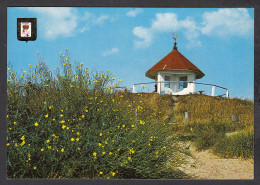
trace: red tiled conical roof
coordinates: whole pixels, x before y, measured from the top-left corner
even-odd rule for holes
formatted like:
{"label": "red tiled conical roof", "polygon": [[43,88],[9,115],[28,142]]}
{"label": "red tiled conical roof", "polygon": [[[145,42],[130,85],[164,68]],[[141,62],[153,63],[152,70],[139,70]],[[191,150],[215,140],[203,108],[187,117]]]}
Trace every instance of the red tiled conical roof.
{"label": "red tiled conical roof", "polygon": [[158,70],[159,71],[168,70],[168,71],[177,70],[187,70],[194,71],[196,74],[196,79],[198,79],[202,78],[205,74],[200,70],[185,57],[181,54],[178,50],[174,49],[166,56],[156,64],[150,69],[146,72],[145,76],[149,77],[150,78],[155,79]]}

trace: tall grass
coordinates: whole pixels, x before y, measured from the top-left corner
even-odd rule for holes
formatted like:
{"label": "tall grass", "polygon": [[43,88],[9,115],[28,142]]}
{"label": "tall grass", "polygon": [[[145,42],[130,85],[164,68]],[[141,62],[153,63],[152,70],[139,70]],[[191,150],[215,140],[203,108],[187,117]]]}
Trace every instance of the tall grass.
{"label": "tall grass", "polygon": [[[253,102],[249,100],[244,100],[236,98],[230,98],[230,99],[219,97],[214,97],[203,95],[188,95],[184,96],[181,96],[178,98],[178,102],[176,110],[175,121],[178,123],[185,123],[184,116],[184,112],[189,112],[189,123],[198,123],[205,124],[212,123],[225,124],[231,126],[229,127],[230,131],[237,129],[243,129],[253,124],[254,118],[254,109]],[[233,114],[236,118],[235,123],[232,117]]]}
{"label": "tall grass", "polygon": [[218,155],[222,157],[235,157],[250,158],[254,158],[254,144],[253,146],[254,141],[254,137],[253,133],[249,132],[241,132],[243,133],[239,133],[229,136],[227,136],[223,137],[216,142],[213,148],[213,151]]}
{"label": "tall grass", "polygon": [[[8,153],[7,170],[9,178],[117,178],[179,178],[184,175],[176,169],[182,162],[177,153],[178,148],[169,137],[170,125],[163,122],[158,123],[158,119],[163,117],[162,113],[145,105],[141,94],[133,97],[128,92],[119,92],[117,88],[121,80],[116,82],[114,76],[109,71],[103,72],[96,71],[91,73],[89,69],[82,64],[71,65],[71,59],[66,49],[64,54],[60,52],[61,67],[52,72],[39,56],[39,65],[29,65],[29,71],[22,71],[21,75],[11,69],[10,65],[8,69],[8,109],[7,113],[8,127],[8,135],[7,139]],[[168,157],[175,158],[176,163],[172,169],[167,166]]]}
{"label": "tall grass", "polygon": [[[180,136],[186,136],[181,138],[187,138],[188,135],[193,141],[198,150],[213,149],[214,153],[222,157],[234,157],[253,158],[254,148],[253,150],[254,120],[254,107],[252,101],[235,98],[228,99],[219,97],[213,97],[202,95],[188,95],[178,97],[178,102],[175,113],[175,119],[174,119],[176,126],[173,128],[174,132]],[[185,123],[184,116],[184,112],[189,112],[189,118],[187,123]],[[235,134],[229,137],[226,134],[232,132]],[[232,119],[234,114],[236,119]]]}

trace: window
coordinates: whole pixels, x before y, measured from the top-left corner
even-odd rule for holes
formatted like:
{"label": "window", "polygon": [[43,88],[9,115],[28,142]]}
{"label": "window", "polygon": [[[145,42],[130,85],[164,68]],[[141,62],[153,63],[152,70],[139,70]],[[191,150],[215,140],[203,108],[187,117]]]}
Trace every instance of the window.
{"label": "window", "polygon": [[[170,83],[168,82],[165,83],[165,88],[170,88]],[[165,76],[165,81],[170,81],[170,77],[169,76]]]}
{"label": "window", "polygon": [[180,76],[180,81],[183,81],[181,82],[180,83],[180,88],[179,86],[180,89],[187,88],[187,82],[184,81],[187,81],[187,76],[182,76],[181,78]]}

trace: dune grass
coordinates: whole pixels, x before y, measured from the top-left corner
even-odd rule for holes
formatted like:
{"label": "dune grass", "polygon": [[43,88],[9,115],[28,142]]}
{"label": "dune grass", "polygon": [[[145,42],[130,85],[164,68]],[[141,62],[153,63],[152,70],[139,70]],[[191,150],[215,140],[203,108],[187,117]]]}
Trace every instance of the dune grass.
{"label": "dune grass", "polygon": [[[144,102],[148,101],[140,94],[136,94],[133,98],[130,92],[121,92],[116,89],[122,80],[116,81],[114,75],[110,74],[109,70],[104,72],[96,71],[92,72],[82,64],[73,64],[66,49],[64,53],[60,52],[61,67],[57,67],[53,73],[39,56],[39,65],[29,65],[29,71],[24,71],[20,74],[8,67],[8,101],[7,120],[8,124],[7,141],[8,152],[7,171],[8,178],[93,178],[110,179],[137,178],[141,179],[176,178],[188,178],[176,168],[183,163],[178,156],[178,146],[174,144],[174,140],[169,137],[172,125],[154,120],[168,120],[167,116],[154,107],[148,107]],[[170,168],[167,163],[169,157],[175,158],[176,163]]]}

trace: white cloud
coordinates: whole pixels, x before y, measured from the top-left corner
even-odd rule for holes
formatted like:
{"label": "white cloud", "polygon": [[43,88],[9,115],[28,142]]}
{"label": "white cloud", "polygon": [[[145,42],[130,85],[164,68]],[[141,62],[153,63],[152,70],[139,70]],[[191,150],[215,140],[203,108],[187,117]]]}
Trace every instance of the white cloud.
{"label": "white cloud", "polygon": [[140,38],[139,40],[135,40],[134,43],[137,48],[144,48],[150,46],[152,39],[152,32],[149,28],[139,27],[135,27],[133,30],[133,34]]}
{"label": "white cloud", "polygon": [[99,25],[103,24],[107,21],[114,22],[117,18],[116,16],[112,17],[108,15],[104,15],[96,16],[86,11],[83,15],[79,15],[78,11],[74,8],[64,7],[30,7],[28,8],[23,8],[29,11],[34,12],[38,14],[38,29],[43,35],[46,38],[52,39],[58,37],[70,37],[76,35],[76,33],[82,33],[90,29],[94,25]]}
{"label": "white cloud", "polygon": [[156,35],[156,34],[168,32],[176,32],[180,31],[185,37],[188,41],[188,47],[198,46],[202,43],[199,39],[200,35],[212,36],[212,35],[221,37],[226,36],[244,36],[248,35],[253,32],[254,22],[253,18],[251,18],[248,12],[245,8],[232,8],[228,9],[220,9],[216,11],[212,12],[205,12],[202,16],[202,22],[197,22],[190,17],[186,17],[185,19],[178,19],[178,16],[174,13],[157,13],[151,23],[150,27],[144,27],[140,26],[133,28],[133,34],[139,38],[139,41],[134,40],[134,43],[137,48],[143,48],[148,47],[152,44],[152,40]]}
{"label": "white cloud", "polygon": [[190,44],[190,45],[199,44],[201,43],[198,40],[199,31],[195,21],[194,21],[189,17],[183,20],[178,20],[178,18],[176,14],[172,13],[159,13],[155,15],[155,19],[152,21],[151,26],[147,28],[143,27],[135,27],[133,30],[133,34],[140,38],[140,40],[136,41],[135,39],[134,43],[137,48],[142,48],[149,47],[152,42],[152,38],[153,38],[155,34],[159,33],[170,32],[175,32],[181,30],[183,31]]}
{"label": "white cloud", "polygon": [[88,20],[89,20],[94,17],[93,16],[92,14],[88,12],[84,12],[84,14],[85,15],[81,16],[81,20],[85,21]]}
{"label": "white cloud", "polygon": [[110,19],[111,18],[107,15],[102,15],[98,17],[93,19],[93,23],[96,24],[103,24],[105,21]]}
{"label": "white cloud", "polygon": [[119,49],[115,47],[113,48],[112,48],[109,50],[104,51],[102,54],[104,56],[112,55],[117,54],[119,53]]}
{"label": "white cloud", "polygon": [[77,12],[75,9],[66,7],[57,7],[59,8],[53,7],[31,7],[26,9],[28,9],[28,10],[36,13],[39,14],[39,20],[38,22],[42,24],[38,26],[40,27],[40,28],[43,32],[43,36],[47,38],[54,38],[59,36],[68,37],[72,36],[75,34],[77,26],[78,26],[78,17]]}
{"label": "white cloud", "polygon": [[131,10],[125,14],[129,17],[135,17],[140,13],[142,12],[142,9],[136,8],[138,9]]}
{"label": "white cloud", "polygon": [[203,20],[201,30],[202,34],[211,35],[216,35],[221,36],[232,35],[243,36],[247,35],[251,32],[253,31],[254,23],[254,21],[250,16],[248,12],[245,8],[231,8],[227,9],[220,9],[217,11],[211,12],[207,12],[203,14]]}

